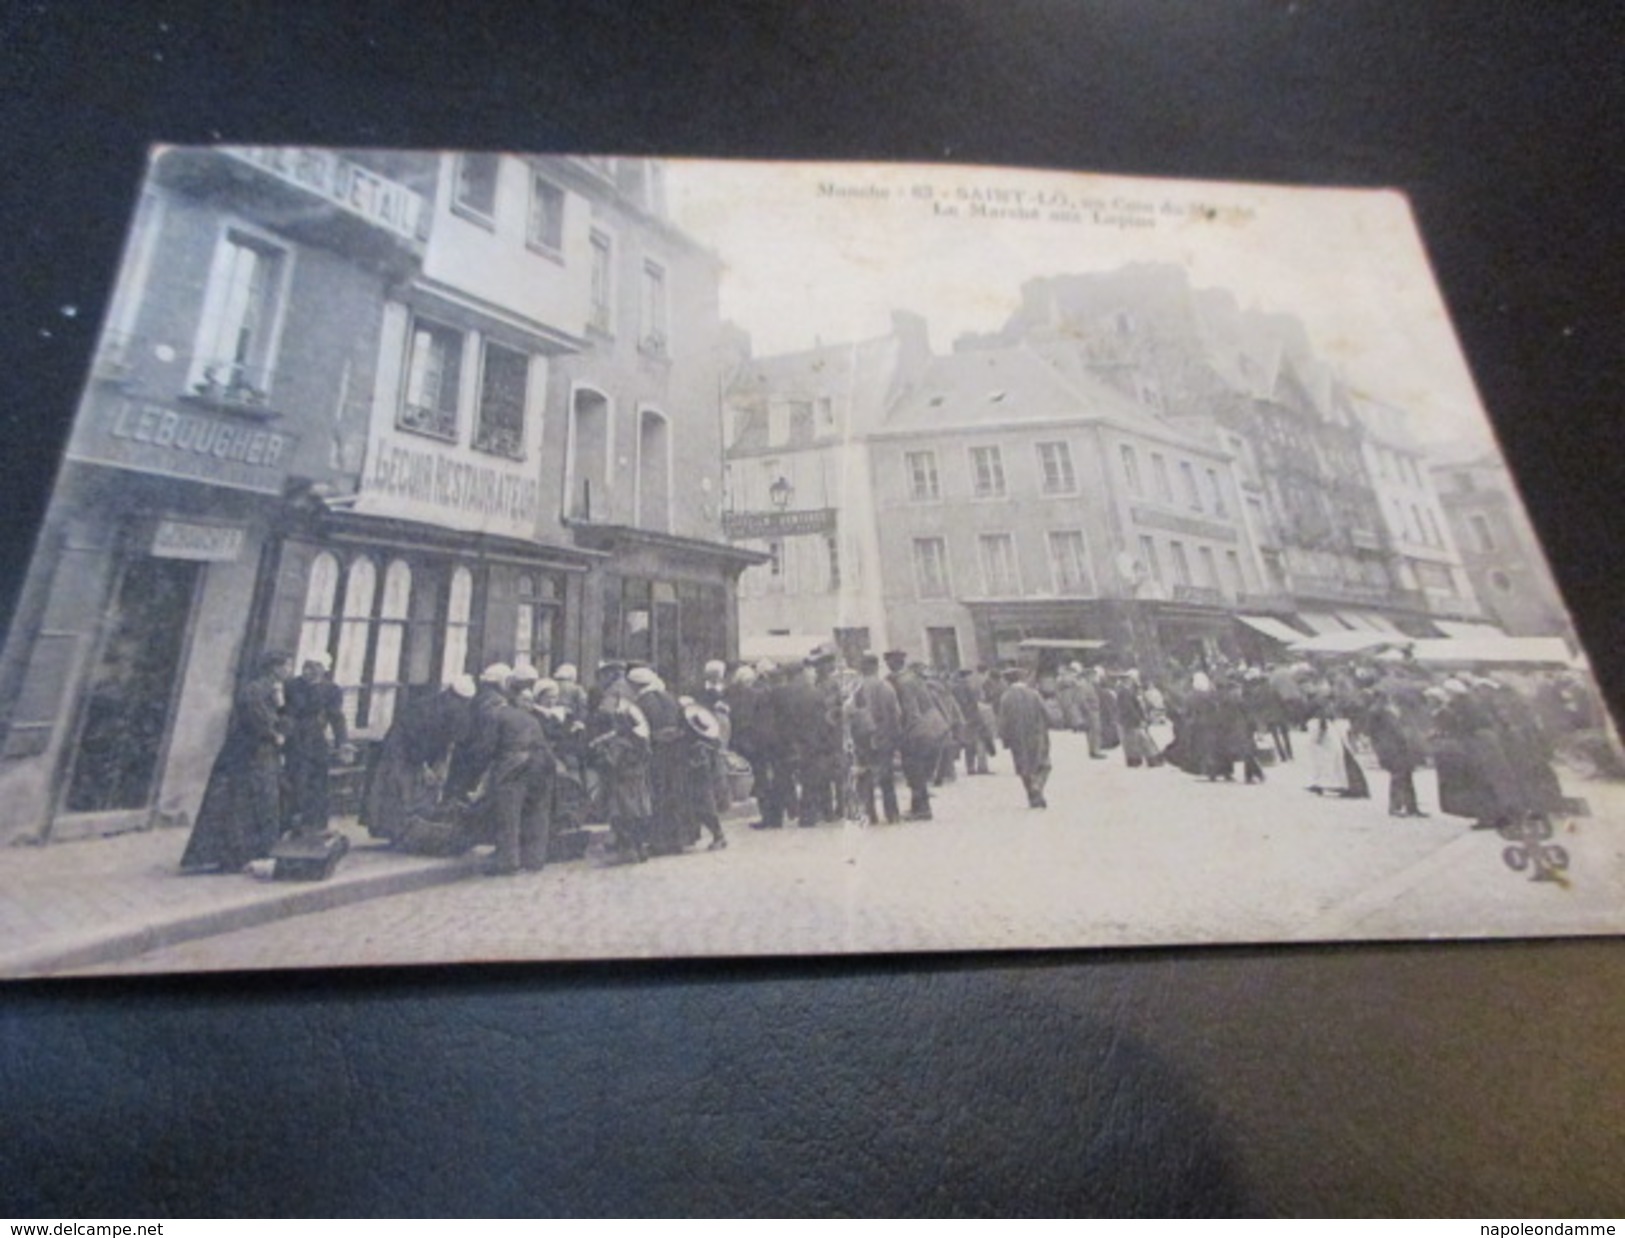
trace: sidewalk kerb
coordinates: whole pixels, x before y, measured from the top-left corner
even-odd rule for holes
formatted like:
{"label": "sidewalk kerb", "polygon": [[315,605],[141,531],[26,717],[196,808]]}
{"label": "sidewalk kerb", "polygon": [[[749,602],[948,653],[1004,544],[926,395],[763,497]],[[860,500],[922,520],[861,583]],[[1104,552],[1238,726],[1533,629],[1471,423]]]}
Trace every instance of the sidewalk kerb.
{"label": "sidewalk kerb", "polygon": [[128,959],[160,948],[396,894],[407,893],[461,880],[480,872],[481,856],[472,855],[344,881],[303,885],[288,883],[286,891],[277,896],[126,926],[111,925],[75,939],[40,943],[27,949],[0,956],[0,976],[23,978],[95,967]]}

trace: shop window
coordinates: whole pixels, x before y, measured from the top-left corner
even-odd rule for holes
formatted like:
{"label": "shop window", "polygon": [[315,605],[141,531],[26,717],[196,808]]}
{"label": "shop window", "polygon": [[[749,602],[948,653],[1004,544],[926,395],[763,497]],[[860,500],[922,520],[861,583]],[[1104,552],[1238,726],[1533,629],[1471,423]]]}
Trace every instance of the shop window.
{"label": "shop window", "polygon": [[486,342],[484,349],[479,404],[473,445],[480,450],[518,460],[525,459],[525,416],[530,359],[527,354]]}
{"label": "shop window", "polygon": [[464,338],[461,331],[422,319],[414,323],[410,339],[403,401],[398,417],[398,425],[402,429],[454,442],[458,435],[458,414]]}
{"label": "shop window", "polygon": [[448,684],[468,670],[467,666],[472,614],[473,578],[469,568],[458,566],[453,570],[448,591],[440,679],[443,684]]}
{"label": "shop window", "polygon": [[367,555],[358,555],[342,570],[336,556],[324,551],[312,562],[298,654],[299,663],[321,653],[333,657],[333,680],[342,690],[346,718],[359,736],[381,735],[392,720],[402,682],[407,627],[410,617],[412,570],[406,560],[394,559],[387,566],[380,586],[376,563]]}
{"label": "shop window", "polygon": [[488,224],[495,220],[499,156],[488,153],[466,153],[458,156],[456,160],[453,205],[459,214],[473,217]]}
{"label": "shop window", "polygon": [[312,561],[308,575],[305,605],[296,657],[297,666],[302,667],[305,662],[315,656],[331,654],[332,632],[340,573],[339,561],[329,552],[320,552]]}
{"label": "shop window", "polygon": [[960,665],[960,655],[957,631],[955,627],[945,626],[926,628],[928,658],[931,666],[939,671],[956,671]]}
{"label": "shop window", "polygon": [[562,260],[566,203],[566,195],[562,189],[538,174],[533,173],[531,181],[531,196],[527,227],[527,242],[530,247],[550,257]]}
{"label": "shop window", "polygon": [[201,398],[250,408],[266,405],[271,385],[273,355],[288,260],[287,251],[261,238],[233,228],[222,236],[214,253],[188,380],[188,394]]}
{"label": "shop window", "polygon": [[562,583],[549,574],[521,573],[515,580],[516,600],[513,666],[531,666],[546,676],[560,657],[562,638]]}
{"label": "shop window", "polygon": [[360,701],[365,680],[377,585],[376,567],[369,558],[359,557],[350,564],[345,583],[339,629],[337,653],[334,657],[333,678],[343,690],[346,716],[353,728],[360,725]]}

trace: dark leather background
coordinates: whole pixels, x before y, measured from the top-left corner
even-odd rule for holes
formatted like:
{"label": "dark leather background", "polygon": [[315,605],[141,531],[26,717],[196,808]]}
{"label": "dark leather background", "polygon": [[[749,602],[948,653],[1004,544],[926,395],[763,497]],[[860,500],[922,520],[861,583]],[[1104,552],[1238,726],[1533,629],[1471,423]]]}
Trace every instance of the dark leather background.
{"label": "dark leather background", "polygon": [[[458,969],[8,985],[0,995],[0,1213],[56,1219],[99,1215],[525,1213],[1296,1213],[1621,1214],[1625,1198],[1625,943],[1604,941]],[[1467,352],[1614,702],[1625,701],[1620,575],[1622,144],[1621,10],[1616,4],[1127,2],[737,5],[724,12],[673,5],[69,4],[11,3],[0,25],[0,218],[8,259],[0,286],[0,434],[5,501],[0,576],[14,589],[85,368],[149,140],[385,144],[1002,163],[1197,177],[1402,187],[1411,194]]]}

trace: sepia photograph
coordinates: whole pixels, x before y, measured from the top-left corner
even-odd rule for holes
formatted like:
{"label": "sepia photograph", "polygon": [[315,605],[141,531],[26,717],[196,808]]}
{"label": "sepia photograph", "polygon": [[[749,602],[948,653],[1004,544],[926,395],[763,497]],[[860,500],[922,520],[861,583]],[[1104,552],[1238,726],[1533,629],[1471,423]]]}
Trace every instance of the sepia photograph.
{"label": "sepia photograph", "polygon": [[198,971],[499,961],[809,955],[1616,934],[1625,926],[1625,761],[1579,640],[1478,397],[1407,200],[1393,191],[1145,179],[990,167],[234,146],[153,148],[92,365],[0,664],[0,976]]}

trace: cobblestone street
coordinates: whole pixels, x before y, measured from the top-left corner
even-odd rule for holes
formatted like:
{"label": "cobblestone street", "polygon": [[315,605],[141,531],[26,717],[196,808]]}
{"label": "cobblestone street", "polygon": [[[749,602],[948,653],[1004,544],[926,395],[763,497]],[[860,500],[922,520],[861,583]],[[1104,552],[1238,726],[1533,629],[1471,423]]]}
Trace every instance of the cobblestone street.
{"label": "cobblestone street", "polygon": [[[1504,841],[1457,818],[1392,819],[1385,812],[1386,775],[1373,772],[1371,801],[1325,801],[1305,791],[1306,766],[1276,767],[1262,786],[1203,782],[1172,769],[1130,770],[1120,758],[1090,762],[1081,736],[1057,734],[1049,811],[1029,811],[1004,755],[990,777],[962,778],[938,794],[936,821],[875,828],[840,826],[756,832],[735,824],[725,852],[695,852],[642,865],[599,867],[587,861],[558,864],[538,874],[467,880],[173,946],[107,968],[150,971],[442,961],[1006,949],[1129,944],[1577,933],[1610,929],[1625,898],[1625,846],[1618,834],[1620,787],[1594,782],[1573,786],[1600,815],[1558,825],[1573,860],[1568,887],[1511,873],[1500,860]],[[1419,778],[1424,809],[1434,805],[1432,781]]]}

